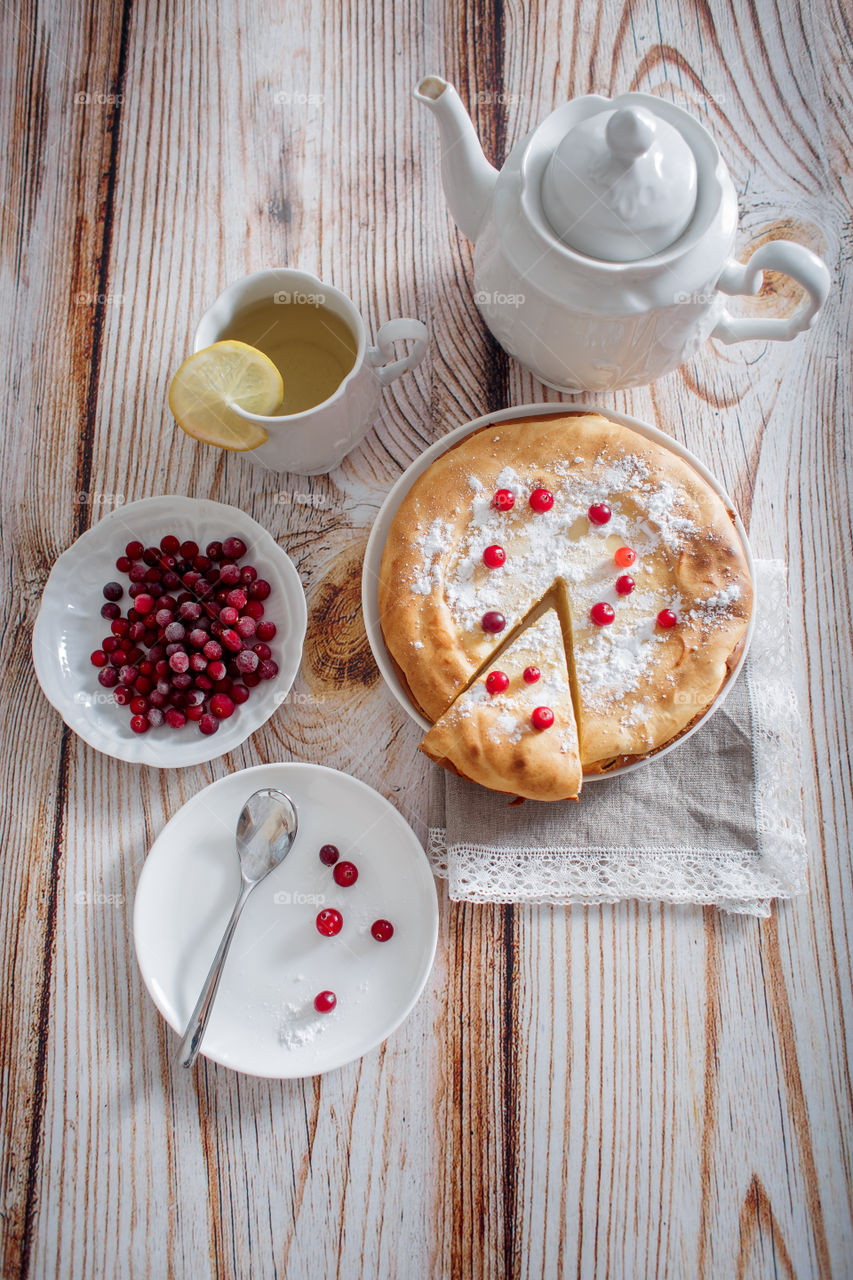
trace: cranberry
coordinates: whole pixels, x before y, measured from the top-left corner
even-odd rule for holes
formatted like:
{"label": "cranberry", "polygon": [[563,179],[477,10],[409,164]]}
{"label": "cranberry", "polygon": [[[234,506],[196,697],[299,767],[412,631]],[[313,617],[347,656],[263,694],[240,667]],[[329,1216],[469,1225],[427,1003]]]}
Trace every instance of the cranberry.
{"label": "cranberry", "polygon": [[260,660],[257,654],[250,650],[243,650],[236,658],[236,665],[238,673],[242,675],[255,672],[258,668],[260,664]]}
{"label": "cranberry", "polygon": [[379,942],[386,942],[393,936],[394,928],[390,921],[383,919],[378,919],[371,925],[371,933],[374,939]]}
{"label": "cranberry", "polygon": [[541,731],[546,730],[552,726],[554,722],[554,714],[552,710],[545,706],[541,706],[534,709],[531,715],[531,723],[536,730]]}
{"label": "cranberry", "polygon": [[102,640],[102,649],[107,653],[111,653],[120,647],[120,640],[114,635],[109,635]]}
{"label": "cranberry", "polygon": [[187,722],[187,717],[182,711],[175,708],[169,708],[165,713],[165,718],[166,722],[171,728],[176,729],[183,727]]}
{"label": "cranberry", "polygon": [[189,658],[185,651],[181,650],[177,650],[170,655],[168,660],[171,670],[176,673],[180,674],[187,673],[189,666]]}
{"label": "cranberry", "polygon": [[602,626],[610,625],[614,621],[615,615],[613,607],[609,604],[605,602],[597,602],[590,608],[590,618],[595,625]]}
{"label": "cranberry", "polygon": [[633,565],[636,559],[636,553],[631,547],[623,546],[616,550],[614,554],[614,560],[617,566],[621,568],[628,568]]}
{"label": "cranberry", "polygon": [[631,594],[635,587],[634,579],[628,575],[622,575],[616,580],[615,587],[618,594],[625,596]]}
{"label": "cranberry", "polygon": [[142,556],[145,548],[141,542],[135,540],[127,543],[125,550],[126,557],[132,561],[138,561]]}
{"label": "cranberry", "polygon": [[[273,659],[267,659],[260,662],[256,674],[263,680],[270,680],[276,678],[279,672],[278,664]],[[252,673],[244,673],[248,675]]]}
{"label": "cranberry", "polygon": [[506,690],[509,684],[509,678],[503,671],[495,670],[488,674],[485,682],[487,690],[490,695],[495,695]]}
{"label": "cranberry", "polygon": [[252,600],[261,601],[269,597],[272,589],[270,583],[263,579],[258,578],[248,586],[248,595]]}
{"label": "cranberry", "polygon": [[135,606],[138,612],[142,616],[146,616],[151,613],[154,608],[155,602],[154,597],[146,592],[144,592],[136,596],[135,601]]}
{"label": "cranberry", "polygon": [[169,697],[155,689],[149,694],[149,703],[154,707],[161,709],[165,709],[168,705],[170,700]]}
{"label": "cranberry", "polygon": [[485,613],[481,620],[482,629],[489,633],[498,633],[504,630],[506,625],[506,620],[503,614],[495,610],[490,610]]}
{"label": "cranberry", "polygon": [[495,569],[503,566],[506,559],[506,554],[503,548],[497,544],[493,544],[485,548],[482,559],[484,564],[489,568]]}
{"label": "cranberry", "polygon": [[247,586],[254,582],[257,577],[257,571],[252,565],[245,565],[240,571],[240,581],[242,585]]}
{"label": "cranberry", "polygon": [[180,544],[179,552],[182,558],[186,560],[192,560],[195,556],[199,554],[199,546],[195,541],[187,540]]}
{"label": "cranberry", "polygon": [[131,712],[135,715],[142,715],[147,712],[149,705],[147,698],[137,695],[132,698],[129,705]]}
{"label": "cranberry", "polygon": [[342,887],[349,887],[355,883],[358,878],[358,869],[351,861],[341,861],[336,864],[333,871],[333,877],[336,883]]}
{"label": "cranberry", "polygon": [[157,707],[150,707],[147,713],[148,724],[153,728],[159,728],[165,723],[165,717],[163,711]]}
{"label": "cranberry", "polygon": [[222,553],[229,559],[238,560],[246,555],[247,549],[245,542],[236,535],[232,535],[223,540],[222,545]]}
{"label": "cranberry", "polygon": [[231,697],[235,704],[240,705],[244,704],[249,698],[250,694],[248,689],[244,684],[236,683],[232,685],[231,693]]}
{"label": "cranberry", "polygon": [[209,663],[207,670],[208,677],[213,681],[219,681],[226,677],[226,668],[224,663],[220,661],[214,661]]}
{"label": "cranberry", "polygon": [[179,539],[173,534],[167,534],[162,537],[160,541],[160,549],[165,553],[169,555],[174,555],[181,551],[181,544]]}
{"label": "cranberry", "polygon": [[259,642],[252,646],[252,651],[262,660],[268,660],[271,656],[271,649],[265,642]]}
{"label": "cranberry", "polygon": [[101,616],[105,619],[111,621],[121,617],[121,609],[117,603],[107,602],[101,608]]}
{"label": "cranberry", "polygon": [[145,564],[152,567],[159,563],[161,556],[160,548],[151,546],[144,549],[142,555],[142,559]]}
{"label": "cranberry", "polygon": [[155,614],[155,621],[158,627],[166,629],[173,619],[173,614],[171,610],[167,608],[159,608]]}
{"label": "cranberry", "polygon": [[194,652],[189,656],[189,667],[192,672],[197,673],[204,672],[208,666],[208,660],[204,657],[202,653]]}
{"label": "cranberry", "polygon": [[103,588],[103,594],[106,600],[115,602],[122,598],[124,591],[123,587],[118,582],[109,582]]}
{"label": "cranberry", "polygon": [[165,628],[165,639],[170,643],[182,641],[186,636],[186,629],[180,622],[174,621],[168,624]]}
{"label": "cranberry", "polygon": [[119,683],[119,675],[115,666],[108,665],[101,669],[98,674],[99,683],[106,688],[112,688]]}
{"label": "cranberry", "polygon": [[203,705],[198,705],[196,706],[187,706],[185,712],[187,720],[194,722],[200,722],[204,714]]}
{"label": "cranberry", "polygon": [[[206,639],[201,650],[208,661],[213,661],[219,659],[222,654],[222,647],[216,640]],[[190,634],[190,642],[196,645],[196,641],[192,637],[198,633],[194,632]]]}
{"label": "cranberry", "polygon": [[125,555],[118,557],[116,561],[116,568],[121,572],[126,573],[130,572],[132,561]]}
{"label": "cranberry", "polygon": [[338,847],[333,844],[324,844],[319,851],[319,857],[322,864],[328,866],[332,866],[338,861],[340,854]]}
{"label": "cranberry", "polygon": [[209,706],[211,712],[217,719],[222,720],[229,718],[233,715],[235,708],[235,704],[226,692],[216,693],[211,697]]}
{"label": "cranberry", "polygon": [[316,926],[318,930],[323,936],[330,937],[335,936],[342,929],[343,919],[341,913],[337,910],[333,908],[324,908],[318,914],[316,918]]}
{"label": "cranberry", "polygon": [[232,652],[239,652],[242,648],[242,640],[238,633],[232,629],[226,628],[222,633],[221,639],[225,648]]}
{"label": "cranberry", "polygon": [[181,578],[177,572],[168,571],[163,574],[163,585],[170,590],[174,590],[181,585]]}
{"label": "cranberry", "polygon": [[231,606],[227,606],[221,609],[219,616],[220,622],[229,627],[233,627],[237,622],[240,615],[237,608]]}
{"label": "cranberry", "polygon": [[270,621],[264,620],[258,623],[256,633],[259,640],[264,642],[272,640],[275,636],[277,632],[275,624]]}
{"label": "cranberry", "polygon": [[118,668],[120,682],[124,684],[135,685],[138,674],[137,668],[131,664],[127,663]]}
{"label": "cranberry", "polygon": [[506,512],[513,508],[515,501],[515,497],[511,490],[507,489],[499,489],[494,495],[492,501],[493,507],[499,511]]}
{"label": "cranberry", "polygon": [[325,990],[320,992],[315,996],[314,1003],[315,1010],[320,1013],[325,1013],[333,1011],[337,1003],[337,998],[334,992],[329,990]]}
{"label": "cranberry", "polygon": [[204,649],[210,643],[208,633],[198,627],[191,630],[187,638],[190,645],[197,649]]}
{"label": "cranberry", "polygon": [[217,561],[222,558],[223,550],[222,543],[218,541],[215,541],[208,544],[206,548],[206,556],[212,561]]}
{"label": "cranberry", "polygon": [[91,653],[90,658],[91,664],[97,668],[102,668],[106,666],[109,660],[106,652],[100,648]]}
{"label": "cranberry", "polygon": [[110,655],[110,661],[112,665],[118,669],[126,665],[127,659],[127,652],[122,648],[116,648]]}
{"label": "cranberry", "polygon": [[537,513],[543,513],[548,511],[553,507],[554,499],[550,491],[542,487],[538,487],[532,491],[529,500],[530,507]]}
{"label": "cranberry", "polygon": [[263,618],[265,611],[264,605],[258,600],[250,598],[245,606],[244,613],[256,620]]}
{"label": "cranberry", "polygon": [[540,671],[536,666],[530,665],[523,670],[523,678],[526,683],[531,684],[538,682],[541,675]]}
{"label": "cranberry", "polygon": [[195,681],[196,689],[200,691],[209,691],[213,686],[213,682],[210,676],[206,673],[201,673],[195,676]]}
{"label": "cranberry", "polygon": [[251,674],[247,673],[243,676],[243,684],[250,689],[257,687],[260,683],[260,676],[256,673]]}
{"label": "cranberry", "polygon": [[229,606],[238,610],[242,610],[245,606],[247,602],[247,596],[246,591],[236,588],[228,592],[226,601]]}
{"label": "cranberry", "polygon": [[190,688],[193,682],[193,676],[188,672],[182,672],[174,673],[171,678],[173,687],[182,691]]}
{"label": "cranberry", "polygon": [[677,625],[678,619],[676,613],[672,610],[667,608],[661,610],[657,616],[657,624],[663,629],[670,629]]}
{"label": "cranberry", "polygon": [[143,581],[147,571],[144,565],[137,563],[133,564],[128,572],[128,576],[131,582],[135,584]]}
{"label": "cranberry", "polygon": [[247,616],[240,616],[236,622],[235,628],[240,636],[246,640],[250,639],[256,634],[257,628],[257,624],[255,620]]}
{"label": "cranberry", "polygon": [[114,699],[118,705],[129,705],[133,695],[131,689],[119,683],[114,689],[113,694]]}
{"label": "cranberry", "polygon": [[611,518],[611,509],[606,503],[595,503],[590,506],[588,510],[588,518],[595,525],[602,526],[609,522]]}
{"label": "cranberry", "polygon": [[202,734],[209,736],[217,732],[219,727],[219,721],[211,714],[208,712],[202,714],[198,721],[199,729]]}
{"label": "cranberry", "polygon": [[222,564],[218,574],[217,581],[221,584],[228,587],[236,587],[240,580],[240,570],[237,565],[230,561]]}
{"label": "cranberry", "polygon": [[134,714],[130,720],[130,727],[134,733],[141,734],[147,732],[150,726],[148,720],[144,714]]}
{"label": "cranberry", "polygon": [[203,612],[201,605],[194,601],[185,601],[179,606],[178,611],[180,617],[184,622],[193,621],[198,621],[201,617]]}

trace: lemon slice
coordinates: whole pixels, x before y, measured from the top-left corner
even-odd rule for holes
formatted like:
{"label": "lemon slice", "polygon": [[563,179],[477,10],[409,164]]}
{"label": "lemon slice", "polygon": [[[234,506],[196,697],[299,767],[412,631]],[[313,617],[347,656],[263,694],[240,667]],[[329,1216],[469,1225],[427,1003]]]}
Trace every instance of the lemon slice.
{"label": "lemon slice", "polygon": [[168,398],[170,408],[179,426],[195,439],[227,450],[238,451],[252,450],[268,440],[267,432],[261,426],[242,417],[236,409],[263,416],[273,414],[281,403],[283,395],[282,377],[276,365],[262,352],[240,341],[225,339],[199,351],[183,362],[172,379]]}

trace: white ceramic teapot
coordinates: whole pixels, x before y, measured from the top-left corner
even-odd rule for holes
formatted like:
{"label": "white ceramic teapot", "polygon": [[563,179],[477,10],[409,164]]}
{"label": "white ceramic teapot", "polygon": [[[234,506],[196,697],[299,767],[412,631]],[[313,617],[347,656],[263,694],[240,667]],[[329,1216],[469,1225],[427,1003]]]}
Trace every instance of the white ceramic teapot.
{"label": "white ceramic teapot", "polygon": [[[609,390],[647,383],[679,366],[711,335],[728,344],[746,339],[788,340],[812,325],[827,295],[830,281],[826,265],[804,245],[774,240],[759,247],[744,266],[731,257],[737,226],[737,195],[711,134],[683,109],[653,95],[629,92],[611,100],[591,94],[562,105],[513,148],[500,174],[486,161],[470,119],[456,91],[443,79],[430,75],[419,84],[414,95],[437,117],[442,143],[442,181],[451,212],[463,233],[474,242],[475,300],[489,328],[502,346],[546,384],[565,392]],[[789,318],[738,318],[727,312],[723,295],[759,292],[763,267],[787,273],[804,287],[808,296]]]}

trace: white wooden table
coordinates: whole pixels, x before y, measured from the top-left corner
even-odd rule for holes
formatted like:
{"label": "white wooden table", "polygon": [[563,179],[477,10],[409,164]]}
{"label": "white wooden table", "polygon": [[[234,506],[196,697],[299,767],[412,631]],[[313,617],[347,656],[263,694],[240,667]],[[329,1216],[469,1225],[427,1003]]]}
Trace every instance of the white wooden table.
{"label": "white wooden table", "polygon": [[[3,6],[2,358],[6,388],[2,449],[2,861],[2,1277],[625,1277],[851,1276],[851,1144],[851,774],[846,737],[851,661],[850,9],[841,0],[683,3],[410,4],[94,3]],[[790,346],[707,347],[689,366],[650,387],[600,401],[656,423],[696,451],[736,496],[757,552],[788,557],[796,639],[807,669],[809,894],[761,921],[645,905],[567,910],[442,906],[438,960],[425,996],[401,1031],[356,1065],[322,1078],[284,1084],[240,1077],[203,1062],[194,1076],[173,1067],[174,1042],[142,988],[131,945],[131,903],[147,847],[170,815],[205,783],[248,764],[291,757],[333,764],[378,788],[424,835],[427,763],[415,752],[419,734],[380,683],[361,625],[358,573],[370,523],[388,487],[422,448],[465,419],[508,404],[555,397],[518,368],[488,339],[471,298],[471,248],[451,224],[437,180],[437,131],[410,95],[426,71],[446,73],[470,106],[492,159],[563,99],[589,91],[651,90],[694,110],[714,131],[743,200],[739,248],[790,235],[826,253],[836,285],[819,327]],[[172,491],[238,503],[270,529],[296,562],[309,598],[309,634],[301,675],[281,712],[240,750],[210,765],[167,774],[114,762],[78,742],[40,695],[28,649],[41,587],[57,554],[117,501]],[[331,478],[263,477],[243,459],[200,448],[173,428],[166,391],[202,309],[231,278],[268,265],[301,265],[354,296],[372,327],[399,313],[423,317],[434,335],[428,361],[386,393],[377,426]],[[797,298],[771,276],[758,306],[787,315]]]}

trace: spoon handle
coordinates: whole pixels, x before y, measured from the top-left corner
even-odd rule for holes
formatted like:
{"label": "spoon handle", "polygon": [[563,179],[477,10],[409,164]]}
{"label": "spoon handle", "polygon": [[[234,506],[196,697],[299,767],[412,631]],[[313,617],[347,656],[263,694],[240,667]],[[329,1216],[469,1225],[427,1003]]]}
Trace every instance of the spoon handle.
{"label": "spoon handle", "polygon": [[179,1047],[177,1057],[179,1064],[187,1068],[192,1067],[198,1055],[201,1043],[217,991],[227,954],[232,941],[238,920],[253,885],[244,883],[231,915]]}

